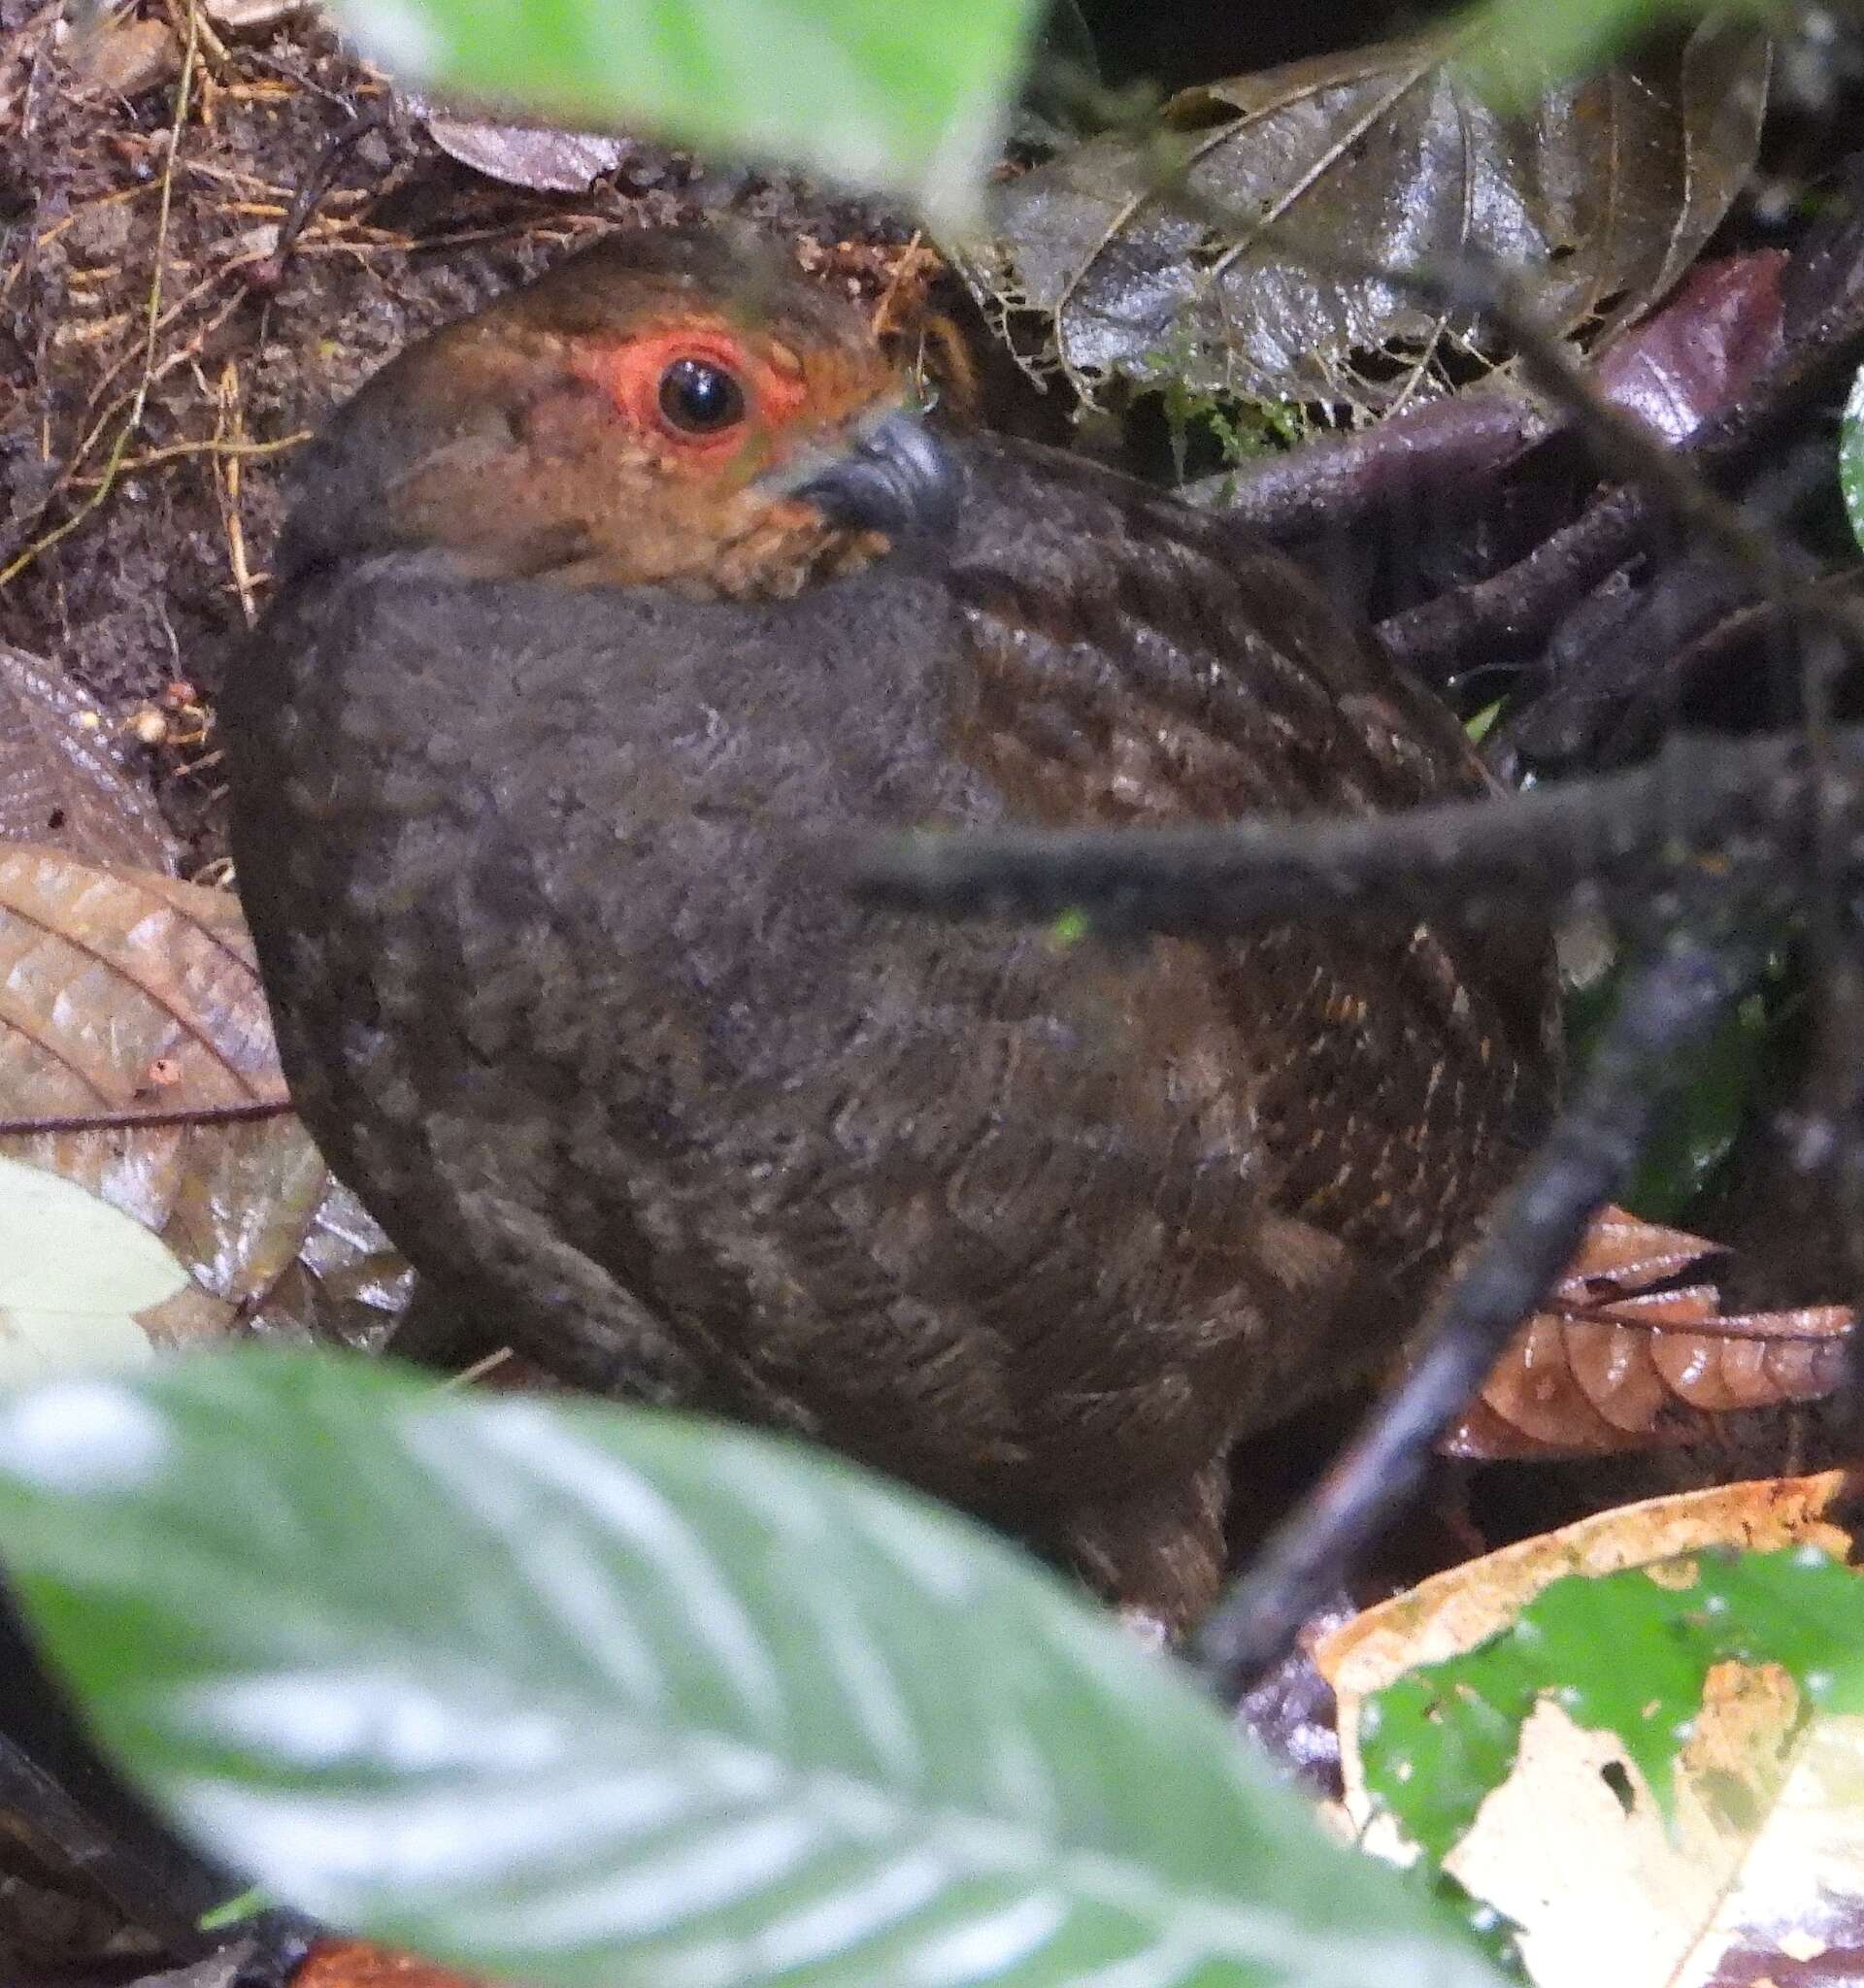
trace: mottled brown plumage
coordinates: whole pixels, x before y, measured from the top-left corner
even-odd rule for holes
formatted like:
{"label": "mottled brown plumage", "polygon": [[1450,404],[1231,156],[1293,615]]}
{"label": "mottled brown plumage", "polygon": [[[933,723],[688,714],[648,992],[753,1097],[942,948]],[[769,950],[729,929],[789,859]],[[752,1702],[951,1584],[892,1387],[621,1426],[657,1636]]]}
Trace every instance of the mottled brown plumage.
{"label": "mottled brown plumage", "polygon": [[[395,362],[337,417],[308,462],[275,603],[227,692],[238,865],[295,1097],[319,1143],[440,1294],[577,1380],[797,1429],[983,1513],[1076,1566],[1110,1597],[1182,1623],[1215,1590],[1230,1442],[1388,1351],[1543,1120],[1552,1081],[1545,944],[1517,937],[1283,931],[1224,944],[1059,945],[1048,935],[915,924],[859,913],[796,855],[799,831],[937,822],[1170,820],[1408,804],[1480,780],[1455,723],[1329,611],[1286,562],[1222,523],[1063,454],[982,438],[928,445],[855,315],[797,279],[738,272],[703,241],[615,240]],[[740,419],[699,432],[669,370],[695,356],[737,383]],[[702,414],[733,411],[714,380]]]}

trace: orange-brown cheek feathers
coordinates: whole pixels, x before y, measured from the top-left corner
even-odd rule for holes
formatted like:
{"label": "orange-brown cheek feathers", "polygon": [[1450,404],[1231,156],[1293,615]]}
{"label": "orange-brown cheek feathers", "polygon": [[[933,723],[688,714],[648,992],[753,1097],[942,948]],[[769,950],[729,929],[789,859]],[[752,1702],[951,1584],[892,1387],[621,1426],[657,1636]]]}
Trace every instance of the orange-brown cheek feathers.
{"label": "orange-brown cheek feathers", "polygon": [[741,308],[699,293],[676,272],[631,267],[622,251],[575,257],[549,278],[402,355],[337,418],[310,467],[328,542],[295,545],[297,559],[415,545],[446,551],[462,575],[548,578],[568,585],[662,583],[691,594],[746,598],[792,595],[814,579],[867,564],[888,542],[854,518],[831,519],[793,489],[902,397],[902,382],[858,315],[837,298],[786,283],[767,309],[751,284]]}
{"label": "orange-brown cheek feathers", "polygon": [[814,503],[783,494],[779,471],[843,447],[858,422],[901,400],[901,381],[876,349],[799,351],[774,336],[752,336],[722,320],[700,317],[647,326],[620,340],[579,340],[568,354],[569,374],[594,400],[568,388],[553,407],[534,410],[532,424],[548,447],[581,416],[591,454],[584,490],[589,551],[557,575],[568,583],[664,581],[693,592],[740,598],[790,595],[814,579],[857,568],[886,548],[883,537],[832,525]]}

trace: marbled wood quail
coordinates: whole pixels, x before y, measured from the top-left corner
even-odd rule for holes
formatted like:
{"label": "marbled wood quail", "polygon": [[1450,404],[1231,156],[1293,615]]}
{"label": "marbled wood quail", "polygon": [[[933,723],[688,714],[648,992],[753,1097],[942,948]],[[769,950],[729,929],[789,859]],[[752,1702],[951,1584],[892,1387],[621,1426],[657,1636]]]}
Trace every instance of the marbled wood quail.
{"label": "marbled wood quail", "polygon": [[1079,1570],[1109,1597],[1181,1625],[1214,1595],[1231,1441],[1386,1353],[1545,1119],[1555,1076],[1543,936],[1282,930],[1225,944],[1060,945],[1051,936],[905,922],[858,912],[798,855],[799,833],[871,824],[1149,821],[1409,804],[1481,782],[1458,727],[1275,556],[1238,530],[1061,452],[928,431],[851,309],[795,276],[747,268],[705,238],[614,237],[399,357],[340,412],[305,459],[275,602],[226,690],[237,862],[294,1096],[328,1155],[442,1296],[580,1382],[796,1429],[982,1512]]}

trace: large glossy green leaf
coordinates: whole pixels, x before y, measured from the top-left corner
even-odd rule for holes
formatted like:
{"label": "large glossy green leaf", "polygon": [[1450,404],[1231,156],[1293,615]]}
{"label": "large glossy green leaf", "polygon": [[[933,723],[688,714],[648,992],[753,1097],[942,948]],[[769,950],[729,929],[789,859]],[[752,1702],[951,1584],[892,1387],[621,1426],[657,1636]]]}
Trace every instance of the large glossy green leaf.
{"label": "large glossy green leaf", "polygon": [[339,0],[335,11],[369,50],[405,81],[807,165],[848,181],[915,194],[932,214],[954,219],[970,209],[1007,122],[1023,53],[1038,10],[1032,0],[941,0],[937,6],[900,5],[897,0]]}
{"label": "large glossy green leaf", "polygon": [[200,1356],[141,1376],[52,1385],[0,1404],[0,1532],[9,1574],[108,1745],[186,1829],[283,1899],[353,1929],[549,1988],[767,1983],[1378,1984],[1477,1984],[1493,1978],[1393,1875],[1325,1841],[1182,1675],[993,1536],[818,1453],[706,1424],[608,1406],[449,1394],[380,1365],[309,1353]]}

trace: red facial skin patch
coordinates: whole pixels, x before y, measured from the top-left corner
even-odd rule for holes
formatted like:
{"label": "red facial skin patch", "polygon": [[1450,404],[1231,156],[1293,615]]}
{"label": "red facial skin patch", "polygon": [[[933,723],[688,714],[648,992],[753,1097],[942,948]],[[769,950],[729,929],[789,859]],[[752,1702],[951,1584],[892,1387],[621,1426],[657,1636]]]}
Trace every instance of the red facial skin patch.
{"label": "red facial skin patch", "polygon": [[[741,450],[765,461],[772,442],[804,409],[809,395],[802,363],[781,344],[750,345],[724,323],[701,321],[645,329],[608,346],[580,341],[571,348],[570,373],[601,390],[634,430],[651,443],[666,468],[712,472]],[[716,366],[733,376],[744,393],[745,418],[703,436],[688,433],[668,420],[660,406],[661,384],[670,367],[685,358]]]}

